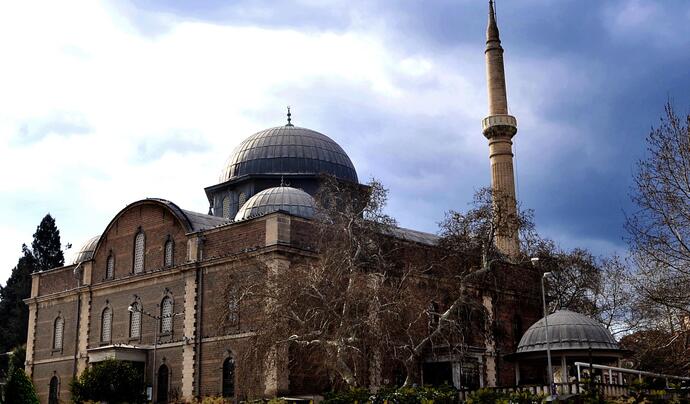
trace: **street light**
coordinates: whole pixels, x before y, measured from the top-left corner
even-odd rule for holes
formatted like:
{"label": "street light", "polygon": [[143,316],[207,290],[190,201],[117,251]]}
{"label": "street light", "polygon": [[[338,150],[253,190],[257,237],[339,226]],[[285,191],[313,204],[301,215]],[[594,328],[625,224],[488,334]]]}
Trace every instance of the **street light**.
{"label": "street light", "polygon": [[151,398],[153,401],[153,392],[156,382],[156,357],[158,338],[158,330],[160,327],[160,323],[162,318],[174,317],[185,313],[172,313],[166,316],[158,316],[147,312],[139,308],[139,306],[129,305],[127,310],[131,313],[137,312],[145,315],[156,320],[156,326],[154,330],[153,362],[152,371],[152,385]]}
{"label": "street light", "polygon": [[[552,397],[555,393],[555,390],[551,357],[549,336],[548,331],[548,315],[545,297],[544,279],[551,275],[551,272],[544,272],[541,278],[541,287],[543,308],[545,327],[545,336],[547,355],[547,367],[548,374],[549,390]],[[536,267],[539,262],[539,258],[535,257],[531,259],[532,265]]]}

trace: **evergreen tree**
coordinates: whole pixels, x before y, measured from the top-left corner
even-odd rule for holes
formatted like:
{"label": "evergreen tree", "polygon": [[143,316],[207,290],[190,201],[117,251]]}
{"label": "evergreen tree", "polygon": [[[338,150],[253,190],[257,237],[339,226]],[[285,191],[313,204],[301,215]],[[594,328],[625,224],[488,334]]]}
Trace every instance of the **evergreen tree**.
{"label": "evergreen tree", "polygon": [[36,269],[36,261],[32,253],[25,244],[22,247],[22,255],[12,273],[5,286],[0,288],[0,352],[6,352],[17,346],[26,343],[28,320],[28,308],[22,300],[30,296],[31,286],[31,273]]}
{"label": "evergreen tree", "polygon": [[31,288],[31,274],[36,271],[50,269],[64,265],[64,257],[61,248],[60,236],[53,217],[48,213],[40,223],[33,236],[32,249],[28,248],[24,243],[22,247],[22,254],[4,287],[0,287],[0,352],[6,352],[26,342],[28,322],[28,306],[22,301],[30,296]]}
{"label": "evergreen tree", "polygon": [[33,254],[36,259],[37,266],[36,270],[46,270],[62,266],[64,265],[64,256],[61,247],[60,234],[55,224],[54,218],[49,213],[42,219],[33,236],[32,249]]}
{"label": "evergreen tree", "polygon": [[5,387],[5,403],[40,404],[34,387],[31,381],[26,374],[23,369],[19,368],[14,370],[9,378]]}

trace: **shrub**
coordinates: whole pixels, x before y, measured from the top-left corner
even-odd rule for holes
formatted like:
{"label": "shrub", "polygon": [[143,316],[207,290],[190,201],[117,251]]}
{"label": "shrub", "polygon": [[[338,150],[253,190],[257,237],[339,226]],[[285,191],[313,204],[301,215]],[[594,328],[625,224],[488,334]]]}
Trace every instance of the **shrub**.
{"label": "shrub", "polygon": [[5,389],[5,403],[39,404],[39,401],[32,383],[25,373],[23,369],[19,368],[15,368],[12,372],[7,382]]}
{"label": "shrub", "polygon": [[330,392],[325,394],[324,404],[351,404],[356,402],[362,404],[370,402],[370,393],[367,389],[361,388],[353,388],[347,391],[337,392]]}
{"label": "shrub", "polygon": [[509,395],[508,399],[511,404],[538,404],[544,402],[546,397],[542,395],[536,394],[526,390],[514,392]]}
{"label": "shrub", "polygon": [[372,400],[372,404],[382,404],[385,402],[397,404],[411,404],[416,403],[452,404],[458,402],[458,395],[457,390],[450,386],[432,387],[405,387],[389,389],[382,389]]}
{"label": "shrub", "polygon": [[129,363],[112,359],[107,359],[94,365],[83,372],[79,378],[72,381],[70,385],[73,401],[80,404],[89,401],[105,401],[113,403],[144,403],[146,399],[144,392],[143,375]]}
{"label": "shrub", "polygon": [[509,404],[508,396],[505,394],[495,390],[489,389],[479,389],[469,395],[466,401],[467,404]]}

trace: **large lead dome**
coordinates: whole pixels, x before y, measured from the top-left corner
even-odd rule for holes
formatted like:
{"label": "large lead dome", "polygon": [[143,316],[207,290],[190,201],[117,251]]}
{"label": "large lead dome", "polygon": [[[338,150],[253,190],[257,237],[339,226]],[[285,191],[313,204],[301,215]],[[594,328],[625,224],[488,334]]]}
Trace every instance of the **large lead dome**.
{"label": "large lead dome", "polygon": [[242,142],[233,152],[220,177],[221,182],[247,175],[274,175],[315,174],[326,173],[341,179],[358,182],[357,174],[351,160],[340,146],[326,135],[309,129],[289,125],[267,129],[254,134]]}

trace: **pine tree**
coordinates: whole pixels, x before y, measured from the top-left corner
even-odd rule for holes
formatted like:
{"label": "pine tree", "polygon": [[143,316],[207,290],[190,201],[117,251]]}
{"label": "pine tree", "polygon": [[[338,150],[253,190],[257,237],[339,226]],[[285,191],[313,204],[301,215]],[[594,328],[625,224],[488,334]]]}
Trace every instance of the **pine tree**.
{"label": "pine tree", "polygon": [[13,348],[26,342],[28,319],[28,307],[24,304],[23,299],[29,297],[31,289],[31,273],[36,269],[36,261],[32,253],[25,244],[22,247],[22,255],[12,273],[5,286],[0,288],[0,352],[6,352]]}
{"label": "pine tree", "polygon": [[51,215],[47,214],[42,220],[36,230],[32,244],[31,250],[24,243],[22,247],[22,255],[12,272],[4,287],[0,287],[0,352],[6,352],[26,342],[28,322],[28,306],[22,301],[30,296],[31,288],[31,274],[36,271],[50,269],[64,265],[64,257],[61,249],[59,232]]}
{"label": "pine tree", "polygon": [[31,381],[26,374],[23,369],[19,368],[14,370],[9,378],[5,387],[5,403],[40,404],[34,387]]}
{"label": "pine tree", "polygon": [[33,236],[32,249],[33,254],[37,262],[37,270],[46,270],[58,267],[64,265],[64,256],[61,247],[60,234],[55,224],[54,218],[49,213],[42,219]]}

